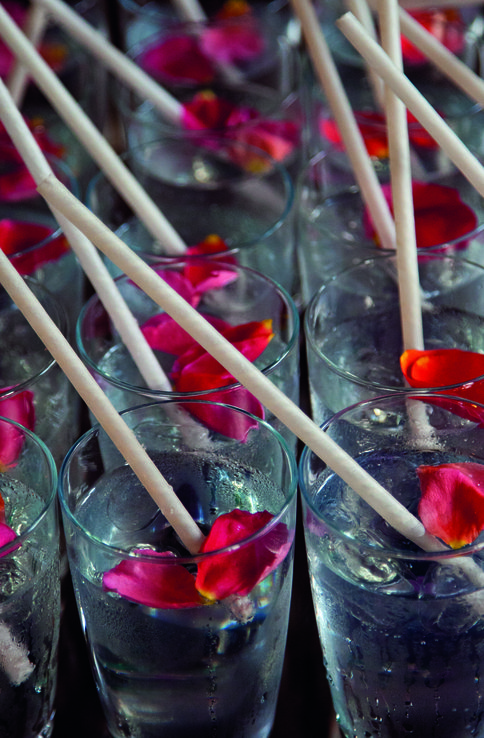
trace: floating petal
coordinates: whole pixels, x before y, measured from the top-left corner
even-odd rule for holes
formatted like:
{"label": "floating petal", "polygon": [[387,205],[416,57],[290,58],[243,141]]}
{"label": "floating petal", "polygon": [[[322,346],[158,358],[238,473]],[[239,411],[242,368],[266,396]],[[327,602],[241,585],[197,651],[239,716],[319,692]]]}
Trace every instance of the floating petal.
{"label": "floating petal", "polygon": [[[133,558],[123,560],[112,569],[103,574],[103,588],[107,591],[112,591],[131,601],[153,608],[164,608],[177,609],[201,606],[205,602],[195,587],[195,578],[183,565],[175,563],[159,563],[140,558]],[[174,555],[168,552],[155,552],[149,551],[150,555],[174,559]],[[138,549],[137,553],[143,553],[143,549]]]}
{"label": "floating petal", "polygon": [[[476,228],[478,222],[477,217],[473,209],[461,200],[459,191],[454,188],[436,184],[414,181],[412,185],[417,248],[426,248],[446,244],[452,241],[460,241],[452,247],[462,249],[467,246],[466,235]],[[365,210],[364,225],[368,236],[378,240],[373,226],[369,212]],[[381,188],[393,214],[391,186],[386,184]]]}
{"label": "floating petal", "polygon": [[152,45],[142,53],[139,59],[140,66],[153,77],[163,82],[174,83],[210,84],[215,76],[215,70],[211,61],[200,47],[199,39],[194,36],[178,34],[169,37],[158,43]]}
{"label": "floating petal", "polygon": [[[448,409],[461,417],[484,424],[484,414],[480,404],[484,404],[484,354],[457,349],[436,349],[432,350],[406,350],[400,358],[400,363],[403,374],[410,387],[435,389],[456,384],[456,388],[441,391],[440,394],[452,396],[448,403],[443,400],[432,399],[432,403]],[[471,402],[459,402],[458,398],[462,398]]]}
{"label": "floating petal", "polygon": [[[233,551],[218,555],[201,562],[198,568],[196,587],[209,600],[221,600],[232,595],[246,596],[284,560],[292,544],[292,538],[285,524],[281,523],[258,536],[254,541],[249,541]],[[273,516],[267,511],[254,513],[236,509],[229,513],[220,515],[215,521],[202,547],[203,552],[214,551],[234,544],[254,535],[271,522]]]}
{"label": "floating petal", "polygon": [[[35,424],[34,394],[30,391],[26,390],[10,397],[0,398],[0,416],[11,419],[30,430],[34,430]],[[13,425],[5,423],[0,423],[0,472],[15,465],[22,448],[24,441],[24,434]]]}
{"label": "floating petal", "polygon": [[472,462],[442,464],[435,466],[421,466],[417,470],[422,492],[418,510],[421,519],[427,531],[436,536],[455,549],[473,542],[484,528],[484,465]]}
{"label": "floating petal", "polygon": [[[175,320],[165,313],[159,313],[146,321],[141,328],[142,332],[151,348],[168,354],[177,356],[182,355],[195,345],[198,346],[194,341],[191,335],[182,328]],[[204,316],[217,330],[221,330],[228,325],[224,320],[208,315]]]}

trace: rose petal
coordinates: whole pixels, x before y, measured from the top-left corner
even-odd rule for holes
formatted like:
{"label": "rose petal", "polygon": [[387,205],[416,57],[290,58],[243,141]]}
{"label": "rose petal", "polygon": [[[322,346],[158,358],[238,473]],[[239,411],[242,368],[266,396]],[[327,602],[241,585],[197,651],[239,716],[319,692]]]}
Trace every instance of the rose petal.
{"label": "rose petal", "polygon": [[163,82],[169,82],[207,84],[211,83],[215,75],[214,67],[204,50],[200,48],[199,39],[194,36],[178,34],[165,39],[159,43],[154,44],[144,51],[138,61],[141,67],[153,77]]}
{"label": "rose petal", "polygon": [[239,16],[236,21],[227,19],[224,23],[208,25],[201,34],[200,43],[201,49],[207,58],[211,59],[217,64],[232,65],[238,63],[245,63],[260,56],[265,50],[265,39],[259,31],[257,20],[249,15]]}
{"label": "rose petal", "polygon": [[[484,376],[484,354],[457,349],[436,349],[427,351],[413,350],[406,350],[400,358],[400,363],[403,374],[410,387],[434,389],[451,385],[458,385],[453,389],[439,391],[443,395],[449,395],[452,399],[447,402],[442,399],[433,398],[427,402],[444,408],[453,413],[480,424],[484,424],[484,414],[480,404],[484,404],[484,379],[477,379]],[[460,397],[469,402],[459,402]],[[414,399],[422,399],[416,395]]]}
{"label": "rose petal", "polygon": [[407,381],[412,387],[430,388],[471,383],[478,377],[484,377],[484,354],[458,349],[434,349],[432,350],[408,350],[403,353],[400,360],[402,370]]}
{"label": "rose petal", "polygon": [[[390,155],[385,115],[377,111],[355,111],[355,117],[369,155],[373,158],[380,159],[387,159]],[[419,148],[432,149],[438,148],[438,144],[412,114],[407,109],[408,132],[410,143]],[[330,142],[339,150],[344,150],[344,144],[336,122],[331,118],[323,118],[319,125],[322,136]]]}
{"label": "rose petal", "polygon": [[[23,275],[30,275],[38,268],[49,262],[55,261],[69,250],[69,245],[65,237],[61,235],[54,239],[49,238],[55,232],[52,228],[32,223],[2,219],[0,223],[0,246],[5,254],[7,254],[19,273]],[[40,245],[43,241],[47,241],[44,245]],[[24,251],[28,253],[20,253]]]}
{"label": "rose petal", "polygon": [[[417,247],[424,248],[435,246],[457,240],[462,239],[458,244],[454,244],[454,248],[464,249],[467,245],[467,241],[464,237],[476,228],[478,221],[475,212],[461,200],[460,195],[457,189],[437,184],[413,181],[412,186]],[[363,221],[367,235],[377,241],[377,236],[369,212],[365,210]],[[391,185],[384,184],[382,190],[393,214]]]}
{"label": "rose petal", "polygon": [[[11,542],[16,538],[16,534],[9,526],[4,523],[0,523],[0,548]],[[10,552],[12,549],[11,547],[9,550],[2,553],[0,553],[0,558]]]}
{"label": "rose petal", "polygon": [[[16,538],[16,534],[13,529],[8,526],[6,522],[5,507],[4,499],[0,493],[0,548],[11,542]],[[6,555],[19,546],[18,545],[0,554],[0,557]]]}
{"label": "rose petal", "polygon": [[[245,106],[238,106],[217,96],[212,91],[203,91],[195,95],[193,99],[183,105],[182,124],[187,130],[214,130],[225,131],[233,139],[264,151],[278,161],[282,161],[288,157],[299,143],[300,135],[300,126],[294,121],[261,118],[258,110]],[[265,165],[265,159],[256,156],[253,151],[242,155],[239,148],[234,147],[231,153],[235,162],[247,169],[259,169],[262,161]]]}
{"label": "rose petal", "polygon": [[[151,348],[172,355],[179,356],[195,346],[198,346],[190,334],[180,327],[178,323],[166,313],[160,313],[150,318],[141,326],[141,330]],[[228,324],[224,321],[214,316],[207,315],[203,316],[218,330],[225,328]]]}
{"label": "rose petal", "polygon": [[[0,416],[13,420],[30,430],[34,430],[35,424],[34,394],[30,391],[26,390],[10,397],[0,398]],[[24,441],[24,435],[16,426],[0,422],[0,472],[15,465],[22,448]]]}
{"label": "rose petal", "polygon": [[[220,378],[212,380],[220,383],[209,385],[207,379],[205,387],[194,387],[194,390],[216,388],[236,381],[231,374],[215,359],[198,344],[194,343],[187,351],[180,355],[172,368],[171,376],[176,384],[181,381],[184,385],[196,381],[197,374],[207,378],[211,377]],[[236,326],[230,326],[222,328],[221,332],[223,336],[249,360],[254,361],[261,355],[273,337],[272,326],[272,319],[263,321],[254,321]],[[182,375],[187,376],[194,376],[188,381],[181,379]]]}
{"label": "rose petal", "polygon": [[163,278],[165,282],[169,285],[191,305],[196,306],[198,299],[196,293],[190,280],[186,278],[185,274],[180,272],[168,269],[166,269],[162,268],[155,268],[154,271]]}
{"label": "rose petal", "polygon": [[[205,260],[188,260],[183,270],[184,275],[195,289],[199,300],[202,294],[212,289],[219,289],[228,284],[236,280],[238,277],[236,270],[225,270],[215,266],[209,259]],[[222,256],[228,249],[227,245],[224,240],[215,234],[210,234],[201,242],[187,249],[187,255],[192,256],[205,256],[213,254],[221,254],[217,261],[236,265],[236,259],[232,256]]]}
{"label": "rose petal", "polygon": [[472,462],[445,464],[434,466],[421,466],[417,470],[422,492],[418,510],[421,519],[427,531],[441,539],[453,548],[459,548],[474,541],[484,528],[484,465]]}
{"label": "rose petal", "polygon": [[[195,578],[183,565],[175,563],[160,564],[142,559],[133,558],[123,560],[112,569],[103,574],[103,589],[117,593],[126,599],[154,608],[170,608],[177,609],[201,606],[204,601],[195,587]],[[150,555],[168,558],[174,557],[168,552],[155,552],[149,551]],[[139,554],[144,551],[139,549]]]}
{"label": "rose petal", "polygon": [[[220,600],[233,595],[246,596],[284,560],[292,544],[292,538],[285,524],[280,523],[255,540],[242,545],[234,551],[225,553],[203,561],[199,564],[196,582],[197,589],[208,599]],[[220,515],[215,521],[202,547],[203,552],[213,551],[232,545],[253,535],[269,524],[273,517],[268,511],[253,513],[236,509],[229,513]]]}
{"label": "rose petal", "polygon": [[[264,119],[257,123],[246,128],[242,127],[237,133],[236,140],[265,152],[276,161],[283,162],[293,153],[299,142],[300,127],[293,121]],[[241,150],[236,148],[234,153],[238,155],[236,159],[233,154],[234,160],[247,169],[258,171],[261,163],[265,166],[265,160],[254,153],[247,154],[241,159]]]}

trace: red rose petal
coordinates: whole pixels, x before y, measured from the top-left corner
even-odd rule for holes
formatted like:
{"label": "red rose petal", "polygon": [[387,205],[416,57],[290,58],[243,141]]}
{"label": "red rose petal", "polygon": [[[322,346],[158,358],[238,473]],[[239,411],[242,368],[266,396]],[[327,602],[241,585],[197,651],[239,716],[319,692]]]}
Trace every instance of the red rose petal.
{"label": "red rose petal", "polygon": [[417,470],[422,492],[418,510],[421,519],[427,531],[441,539],[453,548],[459,548],[474,541],[484,528],[484,465],[470,462],[464,463],[444,464],[437,466],[421,466]]}
{"label": "red rose petal", "polygon": [[[285,558],[290,548],[292,540],[286,525],[282,523],[232,552],[221,554],[201,562],[199,566],[196,581],[197,588],[207,599],[220,600],[232,595],[244,596],[249,594],[253,588],[269,575]],[[203,552],[214,551],[234,544],[256,533],[274,518],[268,511],[253,513],[237,509],[217,517],[202,547]]]}
{"label": "red rose petal", "polygon": [[[442,390],[439,394],[452,396],[452,400],[446,402],[442,399],[433,398],[430,402],[444,408],[464,418],[483,424],[484,416],[482,409],[479,405],[484,403],[484,379],[477,379],[484,376],[484,354],[457,349],[436,349],[427,351],[411,350],[405,351],[400,358],[400,363],[403,374],[409,386],[416,388],[437,388],[452,385],[458,385],[456,389]],[[458,398],[463,398],[469,402],[459,403]]]}
{"label": "red rose petal", "polygon": [[[378,159],[387,159],[389,155],[389,147],[385,116],[377,111],[356,111],[355,115],[359,129],[370,157]],[[438,148],[438,144],[412,114],[411,112],[407,111],[408,132],[410,143],[419,148],[432,149]],[[319,124],[322,136],[340,150],[344,150],[343,141],[336,122],[330,118],[323,118]]]}
{"label": "red rose petal", "polygon": [[[160,564],[146,560],[133,558],[124,560],[103,575],[103,589],[117,593],[126,599],[154,608],[170,608],[177,609],[200,606],[205,602],[195,587],[195,578],[182,564]],[[168,558],[174,556],[168,552],[159,553],[150,551],[150,555]]]}
{"label": "red rose petal", "polygon": [[[236,280],[238,276],[235,270],[226,270],[222,269],[209,260],[188,260],[183,271],[184,275],[195,289],[198,298],[204,293],[212,289],[218,289]],[[215,234],[210,234],[201,242],[187,249],[187,255],[192,256],[204,256],[214,254],[221,254],[218,261],[236,265],[236,259],[232,256],[222,256],[228,249],[227,245],[224,240]]]}
{"label": "red rose petal", "polygon": [[[176,384],[181,380],[182,375],[186,376],[194,375],[187,384],[195,382],[197,373],[206,377],[213,376],[218,383],[210,386],[208,384],[204,387],[194,387],[193,389],[206,389],[220,387],[236,381],[222,365],[202,348],[199,344],[193,343],[192,347],[179,357],[172,369],[171,375]],[[253,361],[261,355],[273,337],[272,326],[272,320],[255,321],[235,326],[229,326],[221,330],[222,335],[236,347],[248,360]]]}
{"label": "red rose petal", "polygon": [[411,386],[425,388],[464,384],[472,382],[479,377],[484,377],[484,354],[457,349],[435,349],[431,350],[408,350],[403,353],[400,360],[402,370],[407,381]]}
{"label": "red rose petal", "polygon": [[[0,247],[9,257],[19,273],[23,275],[30,275],[38,268],[49,262],[57,260],[70,249],[66,239],[62,234],[53,240],[49,238],[54,232],[52,228],[32,223],[2,219],[0,223]],[[44,245],[29,251],[33,247],[41,244],[44,240],[48,241]]]}
{"label": "red rose petal", "polygon": [[[212,91],[204,91],[195,95],[191,102],[183,104],[182,123],[187,130],[223,130],[233,139],[260,149],[264,151],[278,161],[283,161],[291,154],[299,142],[300,128],[294,121],[266,119],[260,117],[259,113],[256,109],[235,105],[218,97]],[[251,152],[243,156],[238,148],[234,147],[232,154],[234,161],[247,169],[260,168],[261,162],[266,162]]]}
{"label": "red rose petal", "polygon": [[[478,221],[475,212],[461,200],[460,195],[457,189],[441,185],[421,182],[412,182],[417,248],[423,248],[435,246],[460,239],[464,239],[456,246],[461,249],[466,247],[467,241],[464,237],[476,228]],[[368,236],[377,240],[377,236],[367,209],[363,219],[365,230]],[[383,185],[382,190],[393,214],[391,189],[391,185]]]}
{"label": "red rose petal", "polygon": [[[299,143],[299,127],[294,121],[274,120],[267,119],[242,129],[237,135],[236,140],[266,152],[276,161],[282,162],[290,156]],[[240,165],[253,170],[258,163],[264,160],[254,154],[248,154],[248,161],[240,160],[240,150],[236,151]]]}

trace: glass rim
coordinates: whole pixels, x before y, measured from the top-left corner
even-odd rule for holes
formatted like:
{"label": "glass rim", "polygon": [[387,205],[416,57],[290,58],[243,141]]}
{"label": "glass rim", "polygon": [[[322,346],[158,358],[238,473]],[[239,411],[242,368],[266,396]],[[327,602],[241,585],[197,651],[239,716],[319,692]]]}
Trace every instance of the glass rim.
{"label": "glass rim", "polygon": [[[472,383],[484,380],[484,374],[459,383],[439,386],[435,387],[415,388],[398,385],[387,385],[374,381],[365,380],[349,371],[339,367],[321,351],[316,342],[310,322],[319,300],[322,294],[343,276],[371,263],[384,260],[395,259],[395,252],[386,253],[363,259],[357,263],[343,269],[334,274],[325,282],[321,286],[309,301],[304,317],[304,335],[311,349],[319,359],[331,370],[332,374],[336,375],[359,386],[386,394],[413,393],[432,392],[437,393],[460,388],[465,384]],[[450,255],[433,253],[428,255],[428,260],[447,260],[461,264],[467,265],[478,270],[482,271],[484,278],[484,266],[466,259]]]}
{"label": "glass rim", "polygon": [[[68,332],[68,317],[64,306],[57,296],[50,291],[44,284],[29,276],[22,277],[27,284],[34,285],[36,291],[35,296],[38,297],[40,291],[50,302],[50,307],[55,310],[45,308],[51,319],[65,337]],[[14,384],[5,386],[0,384],[0,401],[12,397],[29,388],[56,366],[58,366],[57,362],[39,337],[45,351],[45,360],[41,368],[35,371],[35,373],[21,381]],[[26,325],[27,320],[19,309],[19,316],[24,318]],[[12,299],[10,305],[15,307],[15,303]],[[32,335],[36,332],[32,329]]]}
{"label": "glass rim", "polygon": [[[308,490],[305,471],[308,467],[310,458],[319,456],[306,445],[301,452],[298,468],[299,487],[304,502],[318,520],[349,546],[375,558],[389,558],[401,560],[422,561],[442,561],[464,557],[479,553],[484,549],[484,537],[479,536],[480,539],[457,549],[446,548],[442,541],[442,550],[427,551],[423,549],[407,550],[374,545],[364,541],[358,540],[341,530],[332,522],[326,519],[314,504],[313,499]],[[355,403],[335,413],[320,426],[321,430],[326,433],[330,425],[344,419],[344,416],[358,408],[372,406],[375,402],[398,401],[405,402],[412,398],[405,392],[385,394]],[[427,390],[414,393],[416,399],[420,399],[423,394],[447,402],[453,399],[466,404],[481,408],[484,414],[484,404]],[[328,471],[328,475],[339,476],[323,461]],[[374,511],[376,515],[383,519],[379,512]],[[359,497],[358,493],[353,490],[355,496]],[[441,543],[437,537],[436,542]]]}
{"label": "glass rim", "polygon": [[[81,359],[103,379],[120,389],[155,399],[176,399],[180,401],[185,398],[206,398],[215,393],[229,392],[243,387],[242,383],[237,381],[211,389],[182,392],[174,390],[153,390],[147,387],[134,385],[103,371],[87,352],[82,336],[82,325],[89,310],[96,304],[102,304],[98,295],[94,294],[89,299],[82,307],[77,320],[75,330],[75,340]],[[286,307],[288,313],[292,318],[292,330],[291,335],[282,353],[274,360],[260,371],[269,377],[291,355],[298,343],[300,330],[300,319],[296,304],[284,287],[271,278],[249,267],[228,264],[215,259],[211,259],[215,264],[219,264],[225,269],[241,270],[254,275],[274,288],[275,292],[279,294],[282,302]],[[166,264],[162,262],[158,265],[149,264],[153,267],[162,266],[169,269],[187,261],[185,259],[175,259]],[[121,275],[114,279],[115,283],[132,281],[127,275]],[[167,314],[163,307],[159,306],[160,313]],[[198,257],[198,261],[203,262],[203,257]],[[108,319],[109,315],[104,307]],[[195,262],[197,257],[192,257]]]}
{"label": "glass rim", "polygon": [[[146,559],[161,565],[196,563],[220,554],[230,553],[248,545],[258,538],[264,536],[277,525],[286,514],[293,502],[298,488],[298,472],[296,459],[283,436],[269,423],[263,419],[259,418],[244,410],[225,403],[191,400],[187,402],[181,402],[177,400],[165,400],[128,408],[120,413],[121,417],[127,414],[150,409],[154,407],[168,405],[207,404],[227,408],[242,414],[254,420],[278,441],[289,474],[291,485],[280,509],[268,523],[254,533],[228,546],[203,553],[199,553],[174,557],[161,560],[152,549],[141,549],[140,553],[123,549],[106,543],[93,534],[79,523],[66,498],[64,480],[71,460],[79,449],[101,432],[105,432],[98,423],[85,432],[73,445],[67,453],[62,463],[58,477],[58,494],[62,511],[79,532],[97,546],[124,559]],[[229,439],[235,443],[235,439]]]}
{"label": "glass rim", "polygon": [[[267,175],[277,174],[280,179],[285,196],[282,210],[276,218],[259,234],[239,243],[232,245],[225,251],[212,255],[213,257],[220,256],[234,255],[255,248],[265,241],[282,228],[294,205],[295,195],[294,183],[286,167],[262,149],[242,141],[233,140],[215,133],[209,132],[202,137],[204,141],[228,144],[232,146],[240,147],[266,160],[270,166],[270,170],[262,173],[244,172],[246,179],[254,179],[263,183]],[[163,136],[158,135],[154,139],[128,148],[120,157],[123,162],[138,151],[158,143],[162,143],[170,140],[180,142],[185,137],[185,133],[191,133],[200,136],[200,131],[167,132]],[[96,195],[96,191],[100,184],[108,186],[116,193],[118,192],[101,169],[91,177],[86,186],[85,201],[90,210],[94,212],[91,203]],[[143,250],[137,250],[136,254],[146,261],[153,260],[153,258],[180,259],[180,254],[172,256],[168,254],[162,255]],[[185,185],[178,185],[174,182],[166,182],[167,186],[176,187],[183,189]],[[124,223],[134,220],[141,222],[134,213]],[[196,147],[212,154],[209,148],[199,144]]]}
{"label": "glass rim", "polygon": [[5,423],[14,426],[33,441],[39,448],[46,462],[46,466],[50,474],[50,492],[46,499],[42,499],[42,509],[36,517],[34,521],[30,523],[20,535],[16,534],[15,539],[3,545],[0,549],[0,558],[11,553],[28,538],[43,521],[52,505],[56,501],[57,496],[58,473],[56,464],[51,451],[38,435],[14,420],[0,414],[0,424]]}

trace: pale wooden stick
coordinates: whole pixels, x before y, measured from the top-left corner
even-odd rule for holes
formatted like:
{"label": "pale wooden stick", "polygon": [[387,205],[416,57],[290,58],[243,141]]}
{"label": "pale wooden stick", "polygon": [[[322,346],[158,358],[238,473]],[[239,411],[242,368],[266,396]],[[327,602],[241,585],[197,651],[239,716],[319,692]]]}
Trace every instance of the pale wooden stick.
{"label": "pale wooden stick", "polygon": [[315,11],[307,0],[291,0],[293,7],[300,22],[312,61],[342,137],[364,200],[371,214],[373,222],[383,248],[392,249],[395,244],[395,232],[394,223],[354,116],[353,112],[329,49],[324,37]]}
{"label": "pale wooden stick", "polygon": [[120,80],[133,90],[139,94],[140,98],[148,100],[167,122],[179,127],[183,108],[182,104],[166,91],[152,78],[124,54],[117,49],[101,34],[69,7],[59,0],[35,0],[36,4],[43,8],[62,27]]}
{"label": "pale wooden stick", "polygon": [[[33,46],[37,48],[40,44],[48,23],[47,13],[41,6],[33,5],[29,8],[27,20],[24,29],[25,36],[29,39]],[[15,59],[12,69],[7,78],[6,84],[17,106],[21,107],[29,81],[28,71],[24,66]]]}
{"label": "pale wooden stick", "polygon": [[44,198],[84,232],[86,236],[153,299],[267,408],[277,417],[302,441],[317,454],[385,519],[405,536],[419,545],[434,550],[442,550],[442,545],[426,533],[422,523],[373,479],[359,464],[331,439],[294,403],[234,347],[174,290],[155,273],[92,213],[84,206],[53,176],[49,175],[38,188]]}
{"label": "pale wooden stick", "polygon": [[471,152],[403,73],[398,70],[378,44],[370,38],[363,27],[351,13],[346,13],[335,22],[346,37],[366,60],[401,99],[423,126],[437,142],[455,165],[482,196],[484,196],[484,168],[479,161]]}
{"label": "pale wooden stick", "polygon": [[141,445],[134,434],[114,408],[88,370],[21,277],[0,248],[0,282],[47,348],[133,471],[182,540],[187,549],[193,553],[198,552],[204,539],[203,535],[198,527]]}
{"label": "pale wooden stick", "polygon": [[399,17],[402,31],[409,40],[416,45],[423,54],[444,74],[449,78],[465,93],[482,107],[484,107],[484,80],[481,78],[454,54],[447,49],[442,43],[404,10],[400,9]]}
{"label": "pale wooden stick", "polygon": [[[413,200],[411,162],[406,107],[390,88],[385,87],[385,106],[389,143],[392,198],[395,218],[397,249],[397,261],[400,311],[404,350],[411,349],[423,350],[424,346],[420,293],[420,286]],[[397,68],[403,69],[400,32],[398,17],[398,8],[396,0],[379,0],[378,8],[382,41],[382,45]]]}
{"label": "pale wooden stick", "polygon": [[196,23],[206,21],[207,17],[198,0],[172,0],[172,3],[181,19],[190,22]]}
{"label": "pale wooden stick", "polygon": [[[148,387],[155,390],[171,391],[171,385],[139,327],[137,322],[122,297],[98,252],[88,239],[59,212],[53,213],[77,256],[82,267],[95,289],[145,381]],[[4,83],[0,79],[0,118],[37,184],[52,172],[51,168],[19,111],[16,107]]]}
{"label": "pale wooden stick", "polygon": [[45,62],[0,4],[0,34],[3,39],[25,66],[34,80],[69,127],[76,134],[114,186],[131,206],[153,237],[164,245],[167,253],[180,254],[185,252],[186,245],[120,158]]}
{"label": "pale wooden stick", "polygon": [[[375,41],[377,41],[377,35],[371,10],[366,0],[346,0],[346,5],[349,11],[351,11],[360,22]],[[367,73],[376,106],[383,111],[385,106],[384,93],[384,86],[382,80],[371,67],[368,66]]]}

